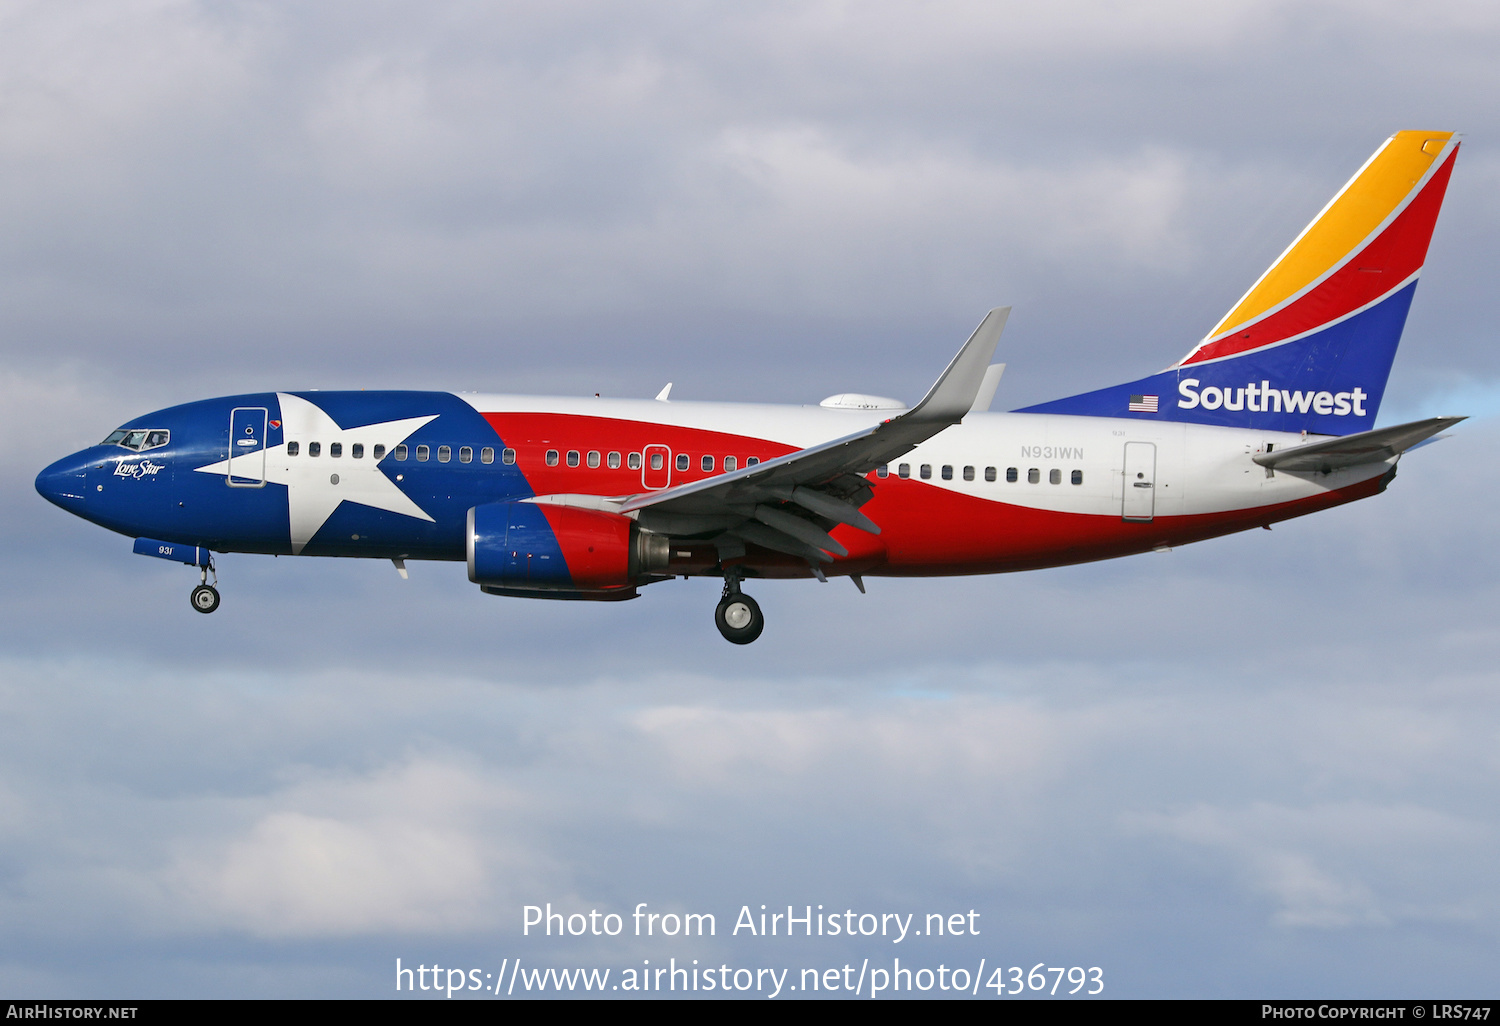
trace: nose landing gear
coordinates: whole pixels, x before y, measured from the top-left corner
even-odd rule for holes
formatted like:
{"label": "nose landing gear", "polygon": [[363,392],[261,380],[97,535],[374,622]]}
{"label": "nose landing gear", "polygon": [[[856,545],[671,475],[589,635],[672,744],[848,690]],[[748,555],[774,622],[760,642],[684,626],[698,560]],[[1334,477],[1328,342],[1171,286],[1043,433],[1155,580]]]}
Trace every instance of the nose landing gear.
{"label": "nose landing gear", "polygon": [[207,566],[201,567],[200,585],[194,587],[190,595],[190,603],[195,610],[201,613],[208,614],[213,612],[220,606],[220,595],[215,586],[217,582],[216,569],[214,573],[214,585],[208,584],[208,575],[213,566],[211,561]]}
{"label": "nose landing gear", "polygon": [[726,574],[723,595],[716,609],[715,622],[722,636],[732,643],[742,645],[755,641],[761,635],[764,625],[764,618],[757,602],[740,591],[738,575]]}

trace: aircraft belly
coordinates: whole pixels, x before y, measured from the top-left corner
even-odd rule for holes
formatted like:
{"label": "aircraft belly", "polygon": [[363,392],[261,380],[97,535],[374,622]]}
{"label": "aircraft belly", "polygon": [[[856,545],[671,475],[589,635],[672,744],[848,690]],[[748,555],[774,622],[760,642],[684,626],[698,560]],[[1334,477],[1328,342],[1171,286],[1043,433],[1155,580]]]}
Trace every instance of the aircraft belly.
{"label": "aircraft belly", "polygon": [[927,489],[931,494],[899,500],[889,494],[883,504],[880,495],[864,508],[882,527],[887,561],[869,573],[885,576],[928,576],[1008,572],[1086,562],[1181,545],[1293,518],[1372,495],[1380,490],[1380,474],[1329,488],[1299,489],[1303,493],[1279,502],[1244,504],[1236,508],[1158,516],[1148,522],[1125,521],[1117,510],[1105,514],[1047,509],[962,495],[945,489]]}

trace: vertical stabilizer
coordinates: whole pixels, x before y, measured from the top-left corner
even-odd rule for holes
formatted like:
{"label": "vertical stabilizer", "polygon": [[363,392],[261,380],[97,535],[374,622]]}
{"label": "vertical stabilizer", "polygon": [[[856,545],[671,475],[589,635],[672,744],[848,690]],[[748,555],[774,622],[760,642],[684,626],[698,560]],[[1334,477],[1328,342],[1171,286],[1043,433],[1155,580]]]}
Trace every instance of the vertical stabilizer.
{"label": "vertical stabilizer", "polygon": [[1226,315],[1178,364],[1148,378],[1028,408],[1023,411],[1135,417],[1337,435],[1369,430],[1373,425],[1458,149],[1459,138],[1450,132],[1403,131],[1388,139]]}

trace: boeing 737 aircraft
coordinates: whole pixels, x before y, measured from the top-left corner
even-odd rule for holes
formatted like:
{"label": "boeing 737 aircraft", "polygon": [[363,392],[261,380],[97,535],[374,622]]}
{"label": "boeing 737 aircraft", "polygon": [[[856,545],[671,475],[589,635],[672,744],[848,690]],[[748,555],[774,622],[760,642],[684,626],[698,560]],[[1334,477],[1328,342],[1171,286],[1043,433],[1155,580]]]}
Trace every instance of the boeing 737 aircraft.
{"label": "boeing 737 aircraft", "polygon": [[1009,308],[992,310],[917,406],[871,395],[839,394],[814,407],[671,401],[669,384],[654,400],[531,397],[448,392],[287,392],[240,395],[180,405],[133,419],[95,445],[50,465],[36,478],[37,491],[61,508],[135,540],[134,552],[179,561],[200,570],[191,605],[208,614],[220,604],[213,552],[387,558],[405,575],[406,560],[466,560],[470,580],[492,596],[613,601],[636,598],[641,587],[679,575],[723,578],[715,622],[726,640],[745,645],[761,635],[763,613],[741,586],[747,579],[848,576],[863,592],[865,577],[983,574],[1056,566],[1150,551],[1271,524],[1377,494],[1392,481],[1401,454],[1463,418],[1445,417],[1377,429],[1374,421],[1458,149],[1453,133],[1404,131],[1388,139],[1222,320],[1180,362],[1145,378],[1007,413],[987,413],[1003,365],[990,366]]}

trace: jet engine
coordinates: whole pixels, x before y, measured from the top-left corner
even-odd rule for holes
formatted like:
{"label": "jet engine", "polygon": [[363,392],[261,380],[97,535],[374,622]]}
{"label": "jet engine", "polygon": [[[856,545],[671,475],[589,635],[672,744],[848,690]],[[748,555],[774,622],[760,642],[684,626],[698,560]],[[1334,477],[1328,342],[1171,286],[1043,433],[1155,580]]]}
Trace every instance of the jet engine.
{"label": "jet engine", "polygon": [[642,530],[632,518],[608,512],[532,502],[500,502],[470,508],[466,528],[466,548],[469,579],[488,593],[523,597],[620,600],[636,597],[636,586],[658,580],[668,564],[669,548],[667,537]]}

